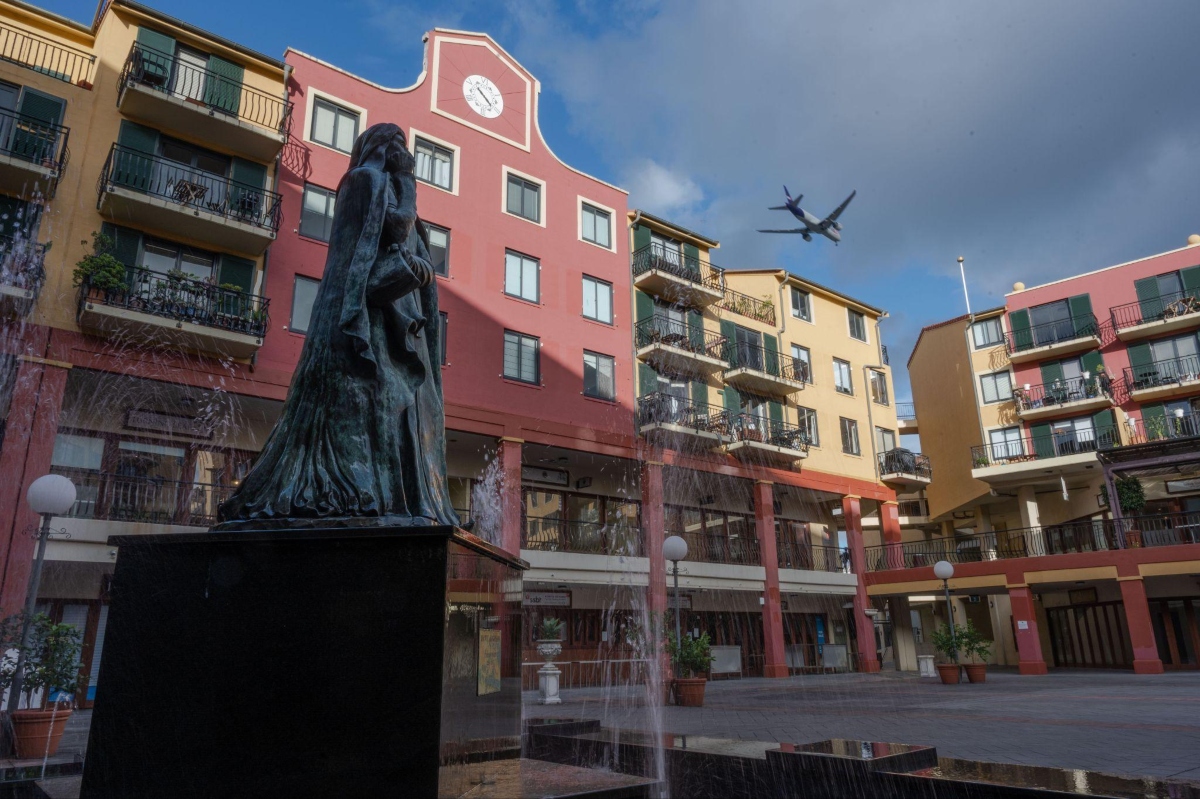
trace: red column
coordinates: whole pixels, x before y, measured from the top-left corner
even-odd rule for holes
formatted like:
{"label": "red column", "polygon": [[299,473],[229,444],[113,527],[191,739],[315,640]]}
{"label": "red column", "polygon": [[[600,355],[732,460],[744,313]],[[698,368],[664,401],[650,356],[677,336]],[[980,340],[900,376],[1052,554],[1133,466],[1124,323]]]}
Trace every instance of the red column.
{"label": "red column", "polygon": [[778,574],[779,569],[773,505],[773,487],[770,481],[757,481],[754,486],[754,505],[756,524],[756,532],[765,573],[765,579],[762,612],[764,651],[763,677],[789,677],[785,648]]}
{"label": "red column", "polygon": [[887,568],[892,569],[901,569],[905,567],[901,542],[902,538],[898,510],[898,505],[896,501],[889,500],[880,504],[882,535],[885,549]]}
{"label": "red column", "polygon": [[522,510],[522,481],[521,476],[523,439],[505,437],[499,439],[499,457],[501,461],[502,481],[500,502],[501,506],[501,534],[500,547],[519,557],[522,538],[521,522]]}
{"label": "red column", "polygon": [[843,515],[852,569],[857,578],[856,591],[854,599],[854,615],[857,646],[861,672],[880,672],[880,664],[877,657],[873,619],[864,612],[869,605],[865,584],[866,562],[861,523],[861,505],[859,496],[844,496],[843,501]]}
{"label": "red column", "polygon": [[0,554],[3,558],[0,588],[0,611],[5,615],[20,611],[24,603],[37,539],[27,533],[38,525],[40,520],[29,508],[25,497],[31,482],[49,472],[67,378],[69,365],[44,361],[23,360],[19,366],[7,420],[3,444],[0,448]]}
{"label": "red column", "polygon": [[643,533],[644,553],[649,561],[649,574],[648,593],[649,609],[661,619],[667,608],[667,578],[665,562],[663,558],[662,547],[665,536],[665,517],[663,491],[663,462],[645,461],[642,466],[641,481],[641,522]]}
{"label": "red column", "polygon": [[1159,656],[1143,579],[1139,577],[1118,577],[1134,658],[1133,667],[1136,674],[1163,674],[1164,668]]}
{"label": "red column", "polygon": [[1008,588],[1016,642],[1019,656],[1019,673],[1025,675],[1045,675],[1048,670],[1042,652],[1032,594],[1028,586],[1009,585]]}

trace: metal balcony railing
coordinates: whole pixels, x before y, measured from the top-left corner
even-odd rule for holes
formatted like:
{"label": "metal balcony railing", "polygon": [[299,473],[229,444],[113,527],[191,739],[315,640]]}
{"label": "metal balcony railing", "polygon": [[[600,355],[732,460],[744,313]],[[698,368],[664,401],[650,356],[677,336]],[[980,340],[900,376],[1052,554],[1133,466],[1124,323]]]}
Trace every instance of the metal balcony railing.
{"label": "metal balcony railing", "polygon": [[657,243],[653,242],[633,252],[632,274],[634,278],[652,270],[657,270],[694,283],[716,290],[724,290],[723,270],[712,264]]}
{"label": "metal balcony railing", "polygon": [[30,240],[19,236],[0,236],[0,284],[36,291],[40,289],[45,277],[44,260],[47,246]]}
{"label": "metal balcony railing", "polygon": [[696,325],[690,325],[685,322],[664,317],[654,316],[638,322],[635,326],[636,349],[656,344],[662,344],[679,348],[694,353],[724,360],[726,345],[726,338]]}
{"label": "metal balcony railing", "polygon": [[100,198],[113,187],[128,189],[177,203],[182,207],[203,210],[231,221],[244,223],[278,233],[281,219],[281,195],[259,187],[234,181],[222,175],[206,172],[160,156],[147,154],[115,143],[111,149],[101,174],[98,189]]}
{"label": "metal balcony railing", "polygon": [[1116,427],[1036,436],[1022,430],[1020,440],[971,447],[973,469],[1053,458],[1086,453],[1121,446],[1120,435]]}
{"label": "metal balcony railing", "polygon": [[1192,289],[1164,295],[1159,297],[1115,306],[1110,309],[1113,326],[1118,330],[1158,321],[1193,314],[1200,314],[1200,289]]}
{"label": "metal balcony railing", "polygon": [[735,565],[762,566],[759,543],[756,539],[748,536],[731,537],[723,535],[692,532],[667,531],[666,535],[679,535],[684,538],[688,546],[687,561]]}
{"label": "metal balcony railing", "polygon": [[59,125],[51,124],[16,111],[0,109],[0,153],[24,161],[53,170],[55,179],[60,176],[69,157],[68,143],[69,128]]}
{"label": "metal balcony railing", "polygon": [[769,298],[757,298],[729,289],[725,289],[725,297],[718,303],[718,307],[772,326],[776,326],[776,316],[774,302]]}
{"label": "metal balcony railing", "polygon": [[638,398],[637,423],[639,427],[652,424],[670,424],[693,429],[699,432],[711,432],[729,436],[731,423],[729,411],[717,406],[695,402],[669,394],[656,392]]}
{"label": "metal balcony railing", "polygon": [[911,402],[903,403],[898,402],[895,406],[898,420],[916,420],[915,404]]}
{"label": "metal balcony railing", "polygon": [[222,288],[210,282],[194,279],[180,272],[174,272],[166,275],[139,267],[125,266],[126,285],[121,288],[96,288],[86,279],[80,288],[80,303],[93,302],[107,306],[127,309],[215,328],[262,337],[269,326],[269,299],[247,292]]}
{"label": "metal balcony railing", "polygon": [[644,555],[641,528],[624,524],[604,524],[593,522],[573,521],[556,518],[526,518],[521,548],[539,551],[640,557]]}
{"label": "metal balcony railing", "polygon": [[745,342],[728,342],[726,348],[726,357],[731,369],[745,368],[782,378],[806,384],[809,378],[808,366],[805,362],[794,359],[789,355],[765,348],[761,345]]}
{"label": "metal balcony railing", "polygon": [[777,535],[778,568],[783,568],[834,573],[852,573],[849,552],[835,546],[815,545]]}
{"label": "metal balcony railing", "polygon": [[928,509],[927,500],[923,498],[898,500],[897,504],[898,508],[898,515],[903,516],[928,516]]}
{"label": "metal balcony railing", "polygon": [[781,421],[773,420],[750,414],[730,415],[730,428],[729,433],[735,441],[755,442],[797,451],[807,454],[811,441],[810,434],[807,428]]}
{"label": "metal balcony railing", "polygon": [[77,500],[65,516],[71,518],[186,526],[209,527],[216,523],[217,508],[234,490],[233,486],[175,481],[143,476],[128,476],[52,466],[51,472],[70,478],[77,487]]}
{"label": "metal balcony railing", "polygon": [[16,64],[67,83],[77,85],[90,83],[91,72],[95,61],[95,55],[45,38],[28,31],[19,29],[9,25],[0,24],[0,60]]}
{"label": "metal balcony railing", "polygon": [[[1129,419],[1129,440],[1130,445],[1189,438],[1200,437],[1200,412],[1194,411],[1190,413],[1177,414],[1171,411],[1162,417],[1153,417],[1149,420],[1143,419]],[[1121,446],[1119,442],[1112,446]]]}
{"label": "metal balcony railing", "polygon": [[1094,315],[1089,313],[1075,316],[1073,318],[1035,325],[1030,328],[1006,332],[1006,349],[1010,355],[1037,348],[1084,337],[1100,335],[1100,329]]}
{"label": "metal balcony railing", "polygon": [[1031,385],[1027,388],[1013,388],[1013,400],[1018,411],[1025,411],[1058,406],[1074,402],[1102,397],[1113,398],[1121,387],[1120,380],[1114,382],[1106,375],[1094,375],[1087,377],[1057,379],[1051,383]]}
{"label": "metal balcony railing", "polygon": [[232,118],[236,118],[279,133],[285,133],[289,131],[292,109],[291,102],[245,85],[241,82],[186,62],[175,56],[135,42],[130,51],[120,76],[118,104],[128,84],[135,84],[171,95]]}
{"label": "metal balcony railing", "polygon": [[1193,355],[1173,359],[1169,359],[1124,369],[1125,381],[1132,391],[1168,386],[1200,379],[1200,356]]}
{"label": "metal balcony railing", "polygon": [[897,474],[910,475],[918,478],[931,479],[932,473],[929,457],[923,454],[914,452],[905,448],[896,448],[878,454],[879,474]]}

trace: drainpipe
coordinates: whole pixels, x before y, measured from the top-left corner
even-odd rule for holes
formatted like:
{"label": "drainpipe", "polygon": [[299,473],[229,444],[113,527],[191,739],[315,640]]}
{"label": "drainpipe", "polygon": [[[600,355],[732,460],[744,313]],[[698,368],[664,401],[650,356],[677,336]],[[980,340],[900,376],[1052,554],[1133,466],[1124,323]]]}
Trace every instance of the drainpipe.
{"label": "drainpipe", "polygon": [[[634,401],[632,410],[634,415],[634,441],[638,442],[637,415],[638,409],[637,402],[639,389],[638,380],[638,364],[636,354],[637,349],[636,340],[636,290],[632,285],[632,270],[634,263],[634,252],[631,240],[631,230],[638,225],[642,215],[641,209],[635,209],[635,214],[632,221],[628,222],[626,240],[630,246],[628,265],[628,271],[631,281],[630,302],[630,340],[631,344],[630,357]],[[637,446],[635,442],[635,450]]]}
{"label": "drainpipe", "polygon": [[[868,414],[869,436],[871,444],[873,467],[876,481],[879,482],[881,473],[879,468],[878,455],[874,434],[873,413],[872,409],[873,401],[870,395],[870,370],[882,370],[886,367],[880,363],[876,365],[866,365],[862,366],[864,373],[864,392]],[[889,317],[886,311],[875,321],[877,347],[882,347],[882,342],[880,336],[880,326],[882,318]],[[893,396],[891,401],[895,401]],[[892,393],[894,394],[894,385]]]}

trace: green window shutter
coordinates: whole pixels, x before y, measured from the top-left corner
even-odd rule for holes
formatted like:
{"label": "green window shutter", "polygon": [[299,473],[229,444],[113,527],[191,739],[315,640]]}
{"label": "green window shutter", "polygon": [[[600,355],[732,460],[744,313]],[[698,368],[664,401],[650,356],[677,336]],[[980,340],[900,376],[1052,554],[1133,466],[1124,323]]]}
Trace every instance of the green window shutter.
{"label": "green window shutter", "polygon": [[690,387],[691,391],[691,398],[693,403],[704,406],[708,404],[708,386],[703,380],[693,380]]}
{"label": "green window shutter", "polygon": [[236,182],[261,190],[265,184],[267,167],[263,164],[234,157],[232,162],[231,179]]}
{"label": "green window shutter", "polygon": [[1101,449],[1107,449],[1120,442],[1116,438],[1116,427],[1114,413],[1110,408],[1099,412],[1093,416],[1093,425],[1095,432],[1097,446]]}
{"label": "green window shutter", "polygon": [[1134,281],[1135,292],[1141,309],[1142,322],[1149,322],[1162,318],[1163,304],[1160,299],[1157,277],[1148,277]]}
{"label": "green window shutter", "polygon": [[635,291],[635,307],[636,321],[639,322],[651,318],[654,313],[654,305],[653,300],[647,293],[640,291]]}
{"label": "green window shutter", "polygon": [[1160,440],[1168,434],[1166,409],[1164,403],[1153,403],[1151,404],[1143,404],[1141,408],[1143,433],[1148,441]]}
{"label": "green window shutter", "polygon": [[1069,307],[1076,335],[1093,335],[1097,332],[1089,294],[1084,294],[1068,298]]}
{"label": "green window shutter", "polygon": [[147,154],[154,154],[157,148],[158,132],[151,128],[126,120],[122,120],[118,135],[117,143],[123,147]]}
{"label": "green window shutter", "polygon": [[146,27],[139,27],[137,35],[137,43],[143,47],[139,49],[142,60],[142,80],[151,84],[164,87],[168,84],[176,51],[176,41],[172,37]]}
{"label": "green window shutter", "polygon": [[254,261],[239,257],[222,254],[218,282],[222,284],[229,284],[238,286],[242,292],[252,293],[254,288],[254,274],[256,265]]}
{"label": "green window shutter", "polygon": [[1194,298],[1200,298],[1200,266],[1195,266],[1179,270],[1181,279],[1185,293]]}
{"label": "green window shutter", "polygon": [[634,226],[633,235],[633,247],[635,252],[650,245],[651,241],[651,232],[649,228],[644,225],[639,225]]}
{"label": "green window shutter", "polygon": [[724,350],[725,359],[728,360],[733,368],[737,368],[737,354],[735,345],[736,337],[736,326],[732,321],[725,319],[719,319],[719,331],[721,336],[725,339]]}
{"label": "green window shutter", "polygon": [[112,241],[113,245],[112,253],[116,259],[126,266],[136,266],[138,262],[138,256],[142,234],[138,231],[106,222],[101,226],[101,233]]}
{"label": "green window shutter", "polygon": [[694,273],[698,278],[700,273],[699,256],[698,248],[692,244],[683,244],[684,265],[687,270]]}
{"label": "green window shutter", "polygon": [[252,222],[259,222],[264,205],[262,193],[266,178],[266,169],[265,165],[234,157],[231,168],[231,180],[235,185],[230,186],[229,198],[230,208],[241,217]]}
{"label": "green window shutter", "polygon": [[644,396],[656,392],[658,388],[658,376],[652,367],[644,363],[638,363],[639,395]]}
{"label": "green window shutter", "polygon": [[52,127],[61,124],[65,107],[65,100],[26,88],[22,92],[19,113],[30,120],[13,125],[12,138],[10,149],[12,155],[21,159],[39,163],[47,159],[53,159],[56,151],[57,133]]}
{"label": "green window shutter", "polygon": [[153,159],[140,154],[153,155],[157,149],[158,132],[151,128],[122,119],[117,142],[123,149],[114,152],[111,168],[111,181],[115,184],[143,191],[148,188],[153,174]]}
{"label": "green window shutter", "polygon": [[1056,452],[1050,423],[1032,425],[1030,429],[1034,454],[1039,458],[1050,458],[1055,456]]}
{"label": "green window shutter", "polygon": [[1094,377],[1103,365],[1103,358],[1099,350],[1093,350],[1082,355],[1080,359],[1083,371],[1091,372]]}
{"label": "green window shutter", "polygon": [[784,419],[784,412],[782,404],[776,401],[768,401],[768,417],[770,421],[773,432],[779,434],[783,432],[782,426]]}
{"label": "green window shutter", "polygon": [[239,114],[241,101],[244,72],[242,67],[210,54],[208,61],[208,70],[210,74],[206,79],[204,101],[210,106],[235,116]]}
{"label": "green window shutter", "polygon": [[780,361],[778,351],[778,341],[776,337],[765,333],[762,338],[763,342],[764,356],[764,367],[766,372],[776,376],[780,375]]}
{"label": "green window shutter", "polygon": [[704,353],[704,337],[703,318],[700,312],[693,310],[689,310],[687,315],[688,337],[693,352]]}
{"label": "green window shutter", "polygon": [[741,410],[741,399],[736,389],[726,385],[722,392],[723,398],[723,407],[732,414],[738,414]]}
{"label": "green window shutter", "polygon": [[1033,344],[1029,311],[1023,309],[1010,313],[1010,328],[1012,339],[1012,350],[1018,352],[1031,348]]}
{"label": "green window shutter", "polygon": [[1154,371],[1153,356],[1149,342],[1139,342],[1127,346],[1127,353],[1129,358],[1134,385],[1128,388],[1133,389],[1139,388],[1138,383],[1145,380],[1148,373]]}
{"label": "green window shutter", "polygon": [[1047,386],[1051,385],[1056,381],[1061,381],[1063,378],[1063,371],[1061,363],[1056,361],[1040,364],[1042,383]]}

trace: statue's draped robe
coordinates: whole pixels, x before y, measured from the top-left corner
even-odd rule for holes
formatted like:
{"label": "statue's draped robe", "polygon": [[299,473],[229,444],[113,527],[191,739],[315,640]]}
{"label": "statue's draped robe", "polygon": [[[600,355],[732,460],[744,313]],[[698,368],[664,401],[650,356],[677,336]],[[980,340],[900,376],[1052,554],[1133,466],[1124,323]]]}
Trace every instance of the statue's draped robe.
{"label": "statue's draped robe", "polygon": [[[403,524],[458,524],[445,483],[444,415],[440,371],[440,333],[436,281],[422,288],[401,251],[388,247],[385,231],[387,210],[400,205],[391,181],[380,165],[349,170],[339,188],[327,263],[317,294],[303,351],[281,416],[248,477],[219,511],[222,523],[302,518],[379,517],[381,522]],[[419,220],[405,241],[404,248],[428,261],[429,256]]]}

